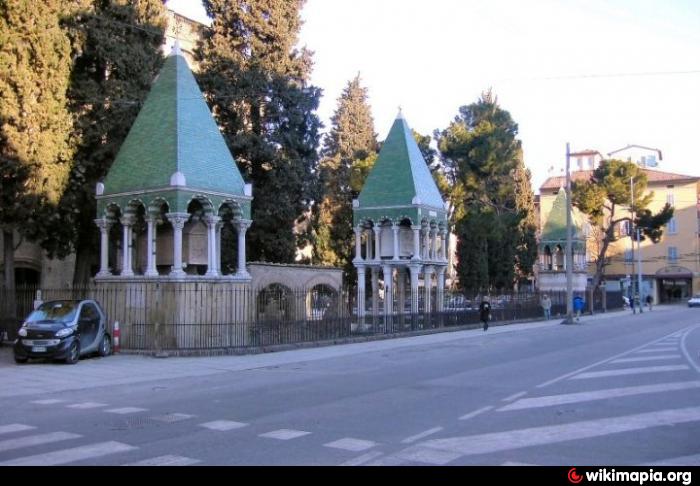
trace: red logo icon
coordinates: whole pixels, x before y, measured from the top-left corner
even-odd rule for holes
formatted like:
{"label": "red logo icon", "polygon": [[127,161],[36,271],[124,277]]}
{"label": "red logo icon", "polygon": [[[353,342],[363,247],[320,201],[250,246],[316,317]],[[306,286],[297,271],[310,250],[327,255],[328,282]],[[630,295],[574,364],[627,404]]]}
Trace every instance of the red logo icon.
{"label": "red logo icon", "polygon": [[582,475],[577,474],[576,469],[577,468],[571,468],[568,473],[568,479],[571,483],[576,484],[580,483],[583,479]]}

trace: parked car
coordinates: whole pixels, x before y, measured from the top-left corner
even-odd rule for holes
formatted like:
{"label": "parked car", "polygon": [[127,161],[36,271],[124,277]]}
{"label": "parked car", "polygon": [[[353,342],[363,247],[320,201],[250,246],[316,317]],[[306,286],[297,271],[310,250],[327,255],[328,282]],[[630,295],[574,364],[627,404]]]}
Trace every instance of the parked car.
{"label": "parked car", "polygon": [[691,307],[700,307],[700,294],[695,294],[692,298],[688,300],[688,306]]}
{"label": "parked car", "polygon": [[25,363],[30,358],[40,358],[61,359],[70,364],[75,364],[82,356],[93,354],[108,356],[112,351],[112,342],[107,330],[107,316],[99,304],[93,300],[57,300],[43,303],[29,315],[18,332],[18,337],[14,346],[14,358],[17,363]]}

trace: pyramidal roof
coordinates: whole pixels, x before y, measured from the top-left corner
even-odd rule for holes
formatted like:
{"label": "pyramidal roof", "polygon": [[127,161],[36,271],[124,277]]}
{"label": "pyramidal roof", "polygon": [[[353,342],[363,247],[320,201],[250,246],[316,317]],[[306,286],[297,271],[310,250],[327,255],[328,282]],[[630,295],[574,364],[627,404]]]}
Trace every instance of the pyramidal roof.
{"label": "pyramidal roof", "polygon": [[116,158],[104,182],[104,196],[140,191],[174,189],[219,193],[234,196],[244,196],[244,182],[233,158],[184,57],[176,44],[156,79],[148,96]]}
{"label": "pyramidal roof", "polygon": [[359,207],[414,206],[425,206],[444,211],[444,202],[427,165],[418,147],[411,130],[402,114],[399,113],[382,147],[377,160],[370,172],[359,196]]}
{"label": "pyramidal roof", "polygon": [[[566,241],[567,207],[567,198],[565,189],[561,188],[559,191],[542,231],[541,238],[542,241]],[[572,237],[575,239],[583,239],[581,222],[572,209],[572,220],[573,228]]]}

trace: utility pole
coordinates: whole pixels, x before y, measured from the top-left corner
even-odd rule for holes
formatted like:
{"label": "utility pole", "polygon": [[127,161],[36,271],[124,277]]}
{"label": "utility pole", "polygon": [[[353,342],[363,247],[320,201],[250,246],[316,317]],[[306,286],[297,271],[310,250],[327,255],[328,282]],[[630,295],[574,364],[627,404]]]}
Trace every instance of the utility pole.
{"label": "utility pole", "polygon": [[[643,313],[642,293],[641,295],[642,287],[642,257],[641,253],[640,230],[634,223],[635,221],[634,200],[634,180],[632,176],[630,179],[631,201],[630,205],[631,221],[630,228],[636,233],[637,247],[638,272],[637,281],[637,292],[633,296],[632,307],[634,311],[635,297],[638,301],[639,308],[639,312]],[[630,233],[630,237],[632,248],[634,248],[634,233]]]}
{"label": "utility pole", "polygon": [[565,258],[566,272],[566,295],[567,303],[566,307],[567,311],[566,317],[563,324],[573,324],[573,265],[572,230],[572,213],[571,190],[570,159],[570,144],[566,143],[566,203],[567,209],[566,232],[566,254]]}

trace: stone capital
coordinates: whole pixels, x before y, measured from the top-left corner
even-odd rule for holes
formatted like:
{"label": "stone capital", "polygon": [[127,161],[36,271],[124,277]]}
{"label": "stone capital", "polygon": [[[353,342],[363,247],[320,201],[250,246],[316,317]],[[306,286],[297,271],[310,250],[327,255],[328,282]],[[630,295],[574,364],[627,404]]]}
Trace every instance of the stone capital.
{"label": "stone capital", "polygon": [[101,218],[99,219],[95,219],[94,222],[98,228],[102,231],[108,231],[111,226],[113,222],[106,218]]}
{"label": "stone capital", "polygon": [[125,215],[120,218],[121,225],[126,226],[131,226],[135,223],[135,219],[136,219],[134,215]]}
{"label": "stone capital", "polygon": [[234,225],[238,230],[242,231],[246,231],[252,224],[252,220],[241,219],[233,222]]}
{"label": "stone capital", "polygon": [[175,229],[183,229],[185,224],[190,218],[190,213],[168,213],[165,215],[171,223]]}
{"label": "stone capital", "polygon": [[214,215],[210,215],[206,216],[205,221],[206,222],[208,226],[214,226],[216,225],[221,221],[221,217]]}

